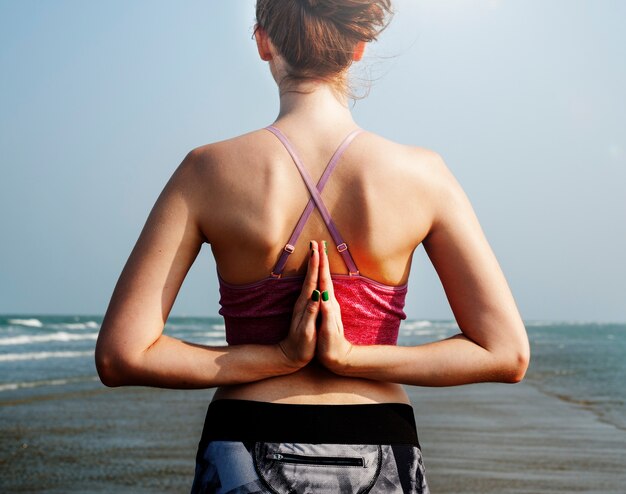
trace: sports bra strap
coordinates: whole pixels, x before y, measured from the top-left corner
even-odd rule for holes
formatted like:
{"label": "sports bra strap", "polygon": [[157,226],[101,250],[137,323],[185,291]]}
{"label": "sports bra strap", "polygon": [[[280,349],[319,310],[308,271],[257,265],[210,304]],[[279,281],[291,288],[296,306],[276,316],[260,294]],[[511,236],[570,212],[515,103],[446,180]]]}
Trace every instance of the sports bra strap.
{"label": "sports bra strap", "polygon": [[271,125],[265,128],[272,132],[283,144],[291,156],[303,179],[311,196],[294,230],[281,254],[277,263],[271,274],[272,277],[280,277],[290,254],[295,250],[294,246],[315,206],[317,206],[321,216],[328,229],[331,236],[351,275],[358,275],[359,272],[347,246],[332,219],[322,199],[320,194],[343,153],[352,141],[363,129],[357,129],[351,132],[342,142],[333,155],[316,186],[309,175],[292,145],[283,133],[277,128]]}

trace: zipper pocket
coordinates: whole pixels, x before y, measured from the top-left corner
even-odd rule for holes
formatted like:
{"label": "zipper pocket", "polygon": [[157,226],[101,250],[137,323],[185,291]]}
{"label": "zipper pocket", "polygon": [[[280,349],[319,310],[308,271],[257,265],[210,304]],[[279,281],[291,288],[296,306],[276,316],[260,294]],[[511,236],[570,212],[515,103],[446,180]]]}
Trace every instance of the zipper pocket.
{"label": "zipper pocket", "polygon": [[328,466],[365,467],[363,458],[351,457],[314,456],[309,456],[285,453],[269,453],[266,458],[275,461],[284,463]]}

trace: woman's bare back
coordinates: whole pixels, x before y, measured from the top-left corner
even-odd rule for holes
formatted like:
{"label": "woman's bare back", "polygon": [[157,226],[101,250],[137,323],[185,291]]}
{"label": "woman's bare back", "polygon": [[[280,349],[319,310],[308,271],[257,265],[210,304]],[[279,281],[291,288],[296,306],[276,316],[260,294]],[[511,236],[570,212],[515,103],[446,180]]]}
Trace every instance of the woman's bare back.
{"label": "woman's bare back", "polygon": [[[291,157],[277,139],[268,130],[262,129],[243,136],[198,148],[193,151],[201,179],[197,186],[203,191],[198,208],[200,226],[212,248],[221,276],[230,283],[241,284],[264,278],[269,274],[308,201],[310,196]],[[322,197],[333,219],[347,243],[362,274],[386,284],[399,285],[407,281],[412,253],[427,233],[432,217],[432,209],[429,204],[429,172],[439,156],[427,150],[397,144],[368,132],[361,132],[347,149],[324,189]],[[305,130],[283,129],[297,150],[314,181],[318,179],[337,146],[351,129],[345,129],[335,135],[312,138]],[[306,225],[294,252],[290,257],[285,270],[286,275],[304,273],[309,239],[332,239],[316,209]],[[346,268],[332,244],[329,252],[332,273],[347,273]]]}
{"label": "woman's bare back", "polygon": [[[247,284],[267,277],[286,243],[310,196],[291,157],[277,139],[266,128],[242,136],[196,149],[194,160],[203,179],[196,185],[206,191],[198,208],[200,226],[212,248],[220,277],[230,284]],[[369,132],[361,132],[344,153],[324,189],[322,197],[334,221],[346,241],[362,275],[388,285],[400,285],[407,282],[413,251],[427,233],[430,222],[428,199],[428,172],[439,156],[426,150],[394,143]],[[336,403],[409,402],[400,385],[365,379],[341,377],[313,362],[298,372],[261,381],[221,388],[215,397],[296,403]],[[296,149],[309,173],[316,182],[340,142],[352,129],[345,129],[332,135],[313,138],[302,129],[282,129]],[[319,212],[315,211],[306,224],[285,269],[285,276],[303,274],[308,256],[309,239],[328,239],[331,272],[345,275],[346,267],[336,250]]]}

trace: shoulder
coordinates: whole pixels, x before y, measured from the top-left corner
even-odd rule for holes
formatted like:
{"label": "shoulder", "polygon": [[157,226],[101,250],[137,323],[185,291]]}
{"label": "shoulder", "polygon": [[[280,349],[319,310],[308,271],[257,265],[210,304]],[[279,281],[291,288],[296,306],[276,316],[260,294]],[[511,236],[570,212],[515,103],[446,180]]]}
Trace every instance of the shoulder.
{"label": "shoulder", "polygon": [[359,152],[367,165],[367,172],[362,174],[372,189],[379,191],[378,200],[396,201],[402,203],[402,210],[412,217],[420,219],[420,231],[425,232],[452,211],[469,208],[469,203],[463,190],[441,154],[434,150],[415,145],[399,143],[372,133],[368,133]]}
{"label": "shoulder", "polygon": [[370,156],[374,158],[385,158],[377,161],[383,162],[387,165],[396,166],[409,170],[420,171],[434,171],[443,164],[443,159],[436,151],[423,147],[401,143],[382,136],[373,132],[365,131],[362,139],[357,147],[362,155]]}
{"label": "shoulder", "polygon": [[255,206],[262,203],[266,199],[263,188],[258,186],[263,180],[272,158],[267,152],[260,153],[258,149],[266,149],[266,139],[274,139],[270,132],[260,129],[245,134],[195,147],[188,152],[174,173],[167,187],[178,195],[183,195],[193,215],[201,225],[207,238],[212,238],[216,225],[226,224],[243,210],[249,210],[251,204]]}
{"label": "shoulder", "polygon": [[230,191],[246,181],[243,179],[253,173],[255,168],[261,168],[267,160],[264,153],[260,154],[258,149],[263,148],[268,139],[272,139],[271,134],[263,129],[259,129],[245,134],[223,140],[201,145],[190,150],[173,175],[178,178],[178,183],[184,183],[189,187],[195,188],[202,195],[206,198]]}
{"label": "shoulder", "polygon": [[368,163],[368,172],[377,171],[380,176],[386,176],[388,180],[401,181],[412,187],[418,187],[424,191],[450,187],[455,183],[454,178],[441,154],[434,150],[415,145],[400,143],[371,132],[366,132],[358,148],[359,157]]}
{"label": "shoulder", "polygon": [[189,151],[183,162],[183,166],[198,173],[217,173],[228,170],[242,162],[242,158],[248,157],[248,155],[258,152],[258,146],[268,139],[271,139],[270,133],[262,129],[261,129],[223,140],[210,143],[199,146]]}

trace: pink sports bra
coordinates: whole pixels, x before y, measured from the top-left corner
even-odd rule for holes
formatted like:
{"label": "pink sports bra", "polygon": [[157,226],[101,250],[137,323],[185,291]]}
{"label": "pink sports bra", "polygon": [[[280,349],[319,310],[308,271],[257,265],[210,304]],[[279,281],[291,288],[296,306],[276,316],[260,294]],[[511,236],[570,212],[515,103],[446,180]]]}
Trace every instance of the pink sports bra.
{"label": "pink sports bra", "polygon": [[366,345],[377,344],[396,344],[400,323],[407,316],[403,312],[408,285],[390,286],[360,275],[347,246],[335,225],[321,197],[321,192],[343,153],[361,129],[354,130],[344,139],[331,158],[316,186],[312,180],[290,142],[280,130],[273,126],[265,127],[280,140],[290,154],[308,189],[311,197],[269,276],[259,281],[241,285],[228,284],[219,276],[220,290],[220,314],[224,317],[227,342],[232,345],[252,343],[261,344],[276,344],[285,337],[289,329],[294,305],[302,287],[303,276],[282,277],[285,265],[312,211],[316,206],[333,240],[349,271],[348,275],[332,274],[335,295],[342,309],[342,317],[346,338],[354,344]]}

